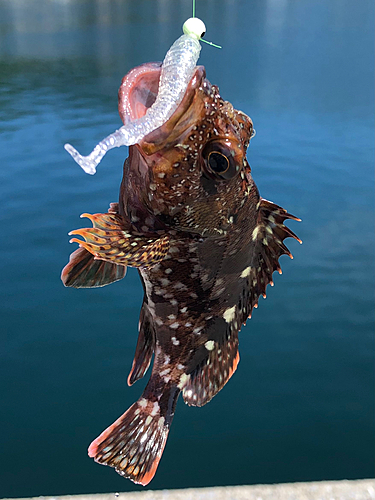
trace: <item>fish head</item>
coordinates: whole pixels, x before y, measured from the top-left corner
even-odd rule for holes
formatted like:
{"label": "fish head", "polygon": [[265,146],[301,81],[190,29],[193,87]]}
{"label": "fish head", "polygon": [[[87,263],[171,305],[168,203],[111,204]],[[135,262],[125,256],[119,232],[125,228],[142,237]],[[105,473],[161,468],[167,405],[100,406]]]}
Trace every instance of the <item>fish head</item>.
{"label": "fish head", "polygon": [[[120,210],[143,232],[152,232],[166,227],[205,236],[225,234],[249,193],[250,168],[246,159],[246,151],[250,140],[254,133],[253,124],[250,118],[242,112],[235,110],[231,104],[221,98],[218,87],[207,81],[204,66],[197,66],[182,101],[171,117],[161,126],[144,137],[139,144],[130,147],[129,156],[124,166],[124,174],[120,194]],[[119,110],[123,120],[140,118],[155,101],[157,93],[161,67],[158,63],[153,63],[138,67],[125,77],[119,93]]]}

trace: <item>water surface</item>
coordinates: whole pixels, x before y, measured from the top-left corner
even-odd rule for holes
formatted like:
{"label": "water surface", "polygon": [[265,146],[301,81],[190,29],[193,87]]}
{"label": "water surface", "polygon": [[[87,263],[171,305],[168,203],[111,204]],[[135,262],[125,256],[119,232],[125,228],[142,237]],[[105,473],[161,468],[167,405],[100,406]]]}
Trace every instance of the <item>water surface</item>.
{"label": "water surface", "polygon": [[[219,85],[223,97],[252,117],[257,133],[247,153],[260,193],[303,219],[302,224],[289,223],[305,243],[289,242],[295,261],[282,257],[283,277],[275,276],[275,285],[240,335],[241,364],[226,388],[202,409],[189,408],[180,401],[165,452],[151,488],[166,488],[370,477],[373,473],[373,325],[374,238],[373,231],[373,5],[371,1],[198,0],[198,14],[206,21],[208,39],[223,45],[222,51],[204,46],[200,59],[211,82]],[[89,442],[139,397],[144,381],[128,389],[126,381],[135,348],[142,291],[136,270],[130,270],[125,280],[99,290],[65,290],[58,277],[72,249],[66,232],[81,226],[80,213],[105,211],[109,202],[117,200],[126,148],[113,150],[104,158],[96,176],[86,176],[62,148],[68,141],[84,153],[120,125],[117,110],[117,89],[125,72],[143,62],[162,59],[172,42],[180,35],[180,26],[190,14],[190,0],[92,1],[0,0],[0,190],[1,252],[0,421],[2,432],[0,462],[0,496],[26,496],[136,490],[142,489],[88,458],[86,452]]]}

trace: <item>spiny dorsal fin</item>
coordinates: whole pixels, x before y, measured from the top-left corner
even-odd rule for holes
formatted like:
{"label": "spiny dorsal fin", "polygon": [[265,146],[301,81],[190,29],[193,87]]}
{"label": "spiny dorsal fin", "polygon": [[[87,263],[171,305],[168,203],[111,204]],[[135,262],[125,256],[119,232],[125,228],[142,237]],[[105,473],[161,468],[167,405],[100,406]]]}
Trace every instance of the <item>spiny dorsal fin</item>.
{"label": "spiny dorsal fin", "polygon": [[150,312],[148,306],[144,300],[141,310],[139,322],[139,334],[134,358],[131,370],[128,379],[128,384],[129,386],[144,376],[150,364],[155,348],[155,331],[151,313]]}
{"label": "spiny dorsal fin", "polygon": [[282,241],[287,237],[293,237],[299,241],[298,237],[282,223],[287,219],[299,220],[280,207],[266,200],[261,199],[259,203],[257,224],[251,236],[252,240],[251,251],[249,255],[249,264],[234,281],[241,291],[236,303],[232,295],[222,302],[222,309],[217,317],[213,319],[213,326],[199,333],[205,342],[196,354],[193,361],[197,360],[198,366],[190,373],[190,377],[183,391],[183,397],[186,403],[190,405],[201,406],[205,404],[217,394],[229,379],[235,370],[239,361],[238,346],[238,331],[251,312],[253,307],[257,307],[259,296],[265,294],[267,284],[272,283],[272,273],[276,270],[281,271],[278,260],[282,254],[292,255]]}
{"label": "spiny dorsal fin", "polygon": [[167,235],[161,236],[146,236],[133,234],[120,215],[116,213],[109,212],[104,214],[82,214],[81,217],[87,217],[93,222],[93,228],[84,228],[76,230],[70,232],[69,235],[78,235],[84,238],[85,241],[73,237],[69,242],[77,242],[97,259],[123,265],[127,265],[133,267],[146,267],[151,266],[164,259],[169,250],[169,238]]}
{"label": "spiny dorsal fin", "polygon": [[258,307],[258,300],[261,295],[266,297],[266,288],[269,283],[273,287],[272,273],[277,270],[281,275],[282,273],[279,263],[279,259],[281,255],[285,254],[293,259],[293,256],[283,242],[285,238],[292,237],[301,243],[303,242],[287,227],[283,224],[286,219],[290,219],[300,221],[300,219],[290,214],[281,207],[265,199],[261,199],[259,203],[258,223],[252,234],[252,239],[255,245],[251,265],[243,271],[242,278],[248,279],[248,285],[245,289],[249,291],[249,296],[245,302],[245,320],[251,314],[253,307]]}

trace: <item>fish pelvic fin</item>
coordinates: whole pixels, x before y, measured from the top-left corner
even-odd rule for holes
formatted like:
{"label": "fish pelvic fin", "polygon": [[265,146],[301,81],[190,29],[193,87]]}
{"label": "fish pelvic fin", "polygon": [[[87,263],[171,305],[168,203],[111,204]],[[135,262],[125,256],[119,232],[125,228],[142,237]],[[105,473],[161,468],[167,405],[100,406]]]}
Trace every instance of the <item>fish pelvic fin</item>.
{"label": "fish pelvic fin", "polygon": [[117,281],[123,278],[126,274],[126,266],[118,265],[114,263],[96,260],[95,257],[84,248],[79,248],[70,255],[68,264],[63,269],[61,275],[61,279],[65,287],[82,288],[86,288],[101,287]]}
{"label": "fish pelvic fin", "polygon": [[161,236],[144,236],[130,233],[131,228],[126,225],[122,217],[118,213],[112,212],[101,214],[82,214],[81,217],[86,217],[90,219],[93,225],[93,228],[84,228],[71,231],[69,235],[81,236],[84,240],[73,238],[69,242],[76,242],[83,248],[93,255],[95,259],[111,262],[119,265],[135,267],[149,267],[159,262],[164,259],[169,250],[169,238],[167,235]]}
{"label": "fish pelvic fin", "polygon": [[208,352],[208,356],[199,364],[191,374],[189,380],[183,390],[183,396],[184,402],[190,406],[202,406],[209,402],[224,386],[229,380],[236,370],[239,362],[238,339],[238,333],[237,329],[233,329],[228,325],[228,331],[225,340],[221,343],[210,341],[206,341],[204,349]]}
{"label": "fish pelvic fin", "polygon": [[180,389],[175,385],[164,386],[161,391],[155,391],[155,380],[152,376],[141,398],[135,403],[120,417],[94,440],[89,447],[88,454],[98,463],[114,467],[118,474],[138,484],[146,485],[151,481],[155,474],[165,446]]}
{"label": "fish pelvic fin", "polygon": [[139,322],[139,335],[132,367],[127,381],[129,386],[144,376],[150,364],[155,348],[155,331],[152,317],[146,302],[144,300],[141,310]]}

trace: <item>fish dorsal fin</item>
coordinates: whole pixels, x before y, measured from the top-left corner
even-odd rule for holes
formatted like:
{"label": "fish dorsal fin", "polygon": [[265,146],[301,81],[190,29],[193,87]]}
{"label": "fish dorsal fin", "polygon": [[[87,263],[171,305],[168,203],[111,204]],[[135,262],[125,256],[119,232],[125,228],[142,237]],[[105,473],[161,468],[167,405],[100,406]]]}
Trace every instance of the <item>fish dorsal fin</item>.
{"label": "fish dorsal fin", "polygon": [[70,242],[76,242],[83,248],[89,252],[97,259],[114,263],[125,266],[138,267],[149,267],[164,259],[169,250],[169,237],[165,235],[146,236],[137,234],[133,232],[131,226],[125,222],[121,216],[117,213],[110,211],[109,213],[87,214],[82,214],[81,217],[86,217],[90,219],[94,228],[84,228],[72,231],[68,234],[82,236],[84,241],[77,238],[72,238]]}
{"label": "fish dorsal fin", "polygon": [[257,223],[251,237],[250,253],[247,258],[248,264],[234,281],[240,292],[239,298],[235,301],[235,294],[231,295],[222,302],[222,309],[218,316],[209,321],[213,322],[212,326],[207,325],[206,336],[203,330],[200,334],[205,341],[192,361],[192,366],[197,365],[190,374],[189,380],[183,390],[183,397],[185,402],[190,405],[201,406],[205,404],[220,391],[235,371],[239,361],[238,346],[238,332],[241,326],[251,314],[253,307],[257,307],[260,295],[265,296],[267,284],[273,284],[272,275],[275,270],[281,271],[279,260],[281,255],[286,254],[293,258],[290,252],[283,242],[285,238],[292,237],[300,241],[298,237],[287,227],[283,224],[286,219],[300,220],[288,213],[282,208],[262,198],[259,203]]}
{"label": "fish dorsal fin", "polygon": [[244,323],[247,317],[251,315],[253,308],[258,308],[258,301],[260,296],[266,297],[266,288],[269,283],[273,287],[272,273],[277,270],[281,275],[282,273],[279,263],[280,256],[286,254],[293,260],[292,254],[283,242],[285,238],[292,237],[301,243],[303,242],[283,223],[287,219],[292,219],[300,222],[300,219],[290,214],[283,208],[265,199],[260,199],[259,211],[257,224],[252,234],[252,240],[254,243],[254,250],[250,265],[242,271],[241,278],[246,279],[248,283],[246,287],[248,298],[244,297],[244,302],[242,305],[244,314],[243,319]]}
{"label": "fish dorsal fin", "polygon": [[191,374],[189,380],[183,390],[183,398],[185,403],[191,406],[202,406],[209,402],[224,386],[232,376],[236,369],[239,362],[238,339],[238,328],[232,324],[228,325],[226,338],[221,343],[212,341],[206,341],[204,349],[206,350],[207,355]]}
{"label": "fish dorsal fin", "polygon": [[146,302],[144,300],[141,310],[139,322],[139,334],[134,358],[131,370],[128,379],[128,384],[129,386],[144,376],[150,364],[155,348],[155,331],[152,317]]}

